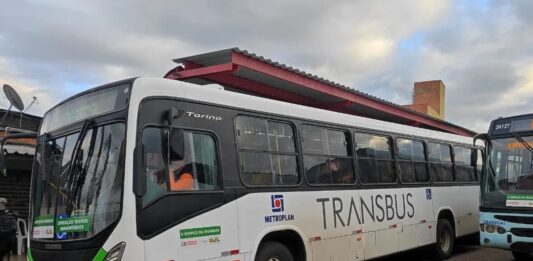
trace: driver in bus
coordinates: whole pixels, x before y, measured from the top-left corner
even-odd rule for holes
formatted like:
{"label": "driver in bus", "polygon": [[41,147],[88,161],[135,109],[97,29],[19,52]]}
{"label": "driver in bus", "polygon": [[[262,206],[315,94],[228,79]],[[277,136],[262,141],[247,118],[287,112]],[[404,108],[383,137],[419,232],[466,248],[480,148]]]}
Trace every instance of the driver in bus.
{"label": "driver in bus", "polygon": [[171,161],[169,168],[169,173],[170,191],[175,191],[194,190],[194,176],[190,173],[193,173],[192,164],[186,164],[185,160],[180,160],[176,161]]}
{"label": "driver in bus", "polygon": [[521,190],[532,190],[533,188],[533,172],[532,174],[524,175],[521,176],[517,178],[516,185],[515,184],[516,189]]}

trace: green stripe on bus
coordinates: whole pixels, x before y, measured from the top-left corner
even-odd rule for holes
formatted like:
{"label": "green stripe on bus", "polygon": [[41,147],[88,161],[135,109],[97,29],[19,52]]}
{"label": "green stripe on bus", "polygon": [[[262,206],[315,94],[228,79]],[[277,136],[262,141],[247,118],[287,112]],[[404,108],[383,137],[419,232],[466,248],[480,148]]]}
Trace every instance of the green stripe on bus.
{"label": "green stripe on bus", "polygon": [[31,248],[28,248],[27,251],[27,260],[30,261],[34,261],[34,260],[31,254]]}
{"label": "green stripe on bus", "polygon": [[103,261],[107,254],[107,252],[102,249],[100,249],[97,254],[93,259],[92,261]]}

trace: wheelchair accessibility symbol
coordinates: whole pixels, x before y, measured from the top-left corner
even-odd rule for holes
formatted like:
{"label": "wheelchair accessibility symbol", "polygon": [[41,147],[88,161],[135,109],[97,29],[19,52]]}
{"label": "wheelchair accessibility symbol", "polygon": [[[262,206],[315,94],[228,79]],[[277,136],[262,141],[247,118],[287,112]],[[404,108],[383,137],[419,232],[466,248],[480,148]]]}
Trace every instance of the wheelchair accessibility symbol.
{"label": "wheelchair accessibility symbol", "polygon": [[426,189],[426,198],[427,200],[431,200],[432,198],[432,194],[431,189],[427,188],[429,189]]}

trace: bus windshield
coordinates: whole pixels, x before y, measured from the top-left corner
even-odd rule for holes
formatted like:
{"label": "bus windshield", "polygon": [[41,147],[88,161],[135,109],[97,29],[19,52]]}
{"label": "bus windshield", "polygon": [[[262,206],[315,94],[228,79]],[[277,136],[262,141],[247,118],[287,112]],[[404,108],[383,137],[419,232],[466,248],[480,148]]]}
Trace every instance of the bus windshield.
{"label": "bus windshield", "polygon": [[125,138],[125,124],[120,122],[97,126],[85,124],[83,129],[65,136],[51,138],[47,140],[41,139],[38,146],[34,166],[33,176],[34,182],[32,238],[40,240],[73,240],[90,238],[115,222],[120,215],[123,180],[123,159],[122,154]]}
{"label": "bus windshield", "polygon": [[533,208],[533,136],[521,137],[515,133],[514,137],[495,139],[491,139],[491,148],[483,184],[482,189],[482,203],[485,207],[502,208]]}

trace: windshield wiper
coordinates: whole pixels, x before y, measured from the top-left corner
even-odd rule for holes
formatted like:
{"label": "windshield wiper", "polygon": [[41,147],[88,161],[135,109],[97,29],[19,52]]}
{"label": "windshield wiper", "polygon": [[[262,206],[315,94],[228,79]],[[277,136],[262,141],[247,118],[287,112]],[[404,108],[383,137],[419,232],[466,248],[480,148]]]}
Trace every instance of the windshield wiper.
{"label": "windshield wiper", "polygon": [[511,133],[515,139],[519,141],[525,148],[529,150],[530,153],[533,154],[533,148],[529,143],[524,140],[523,139],[520,135],[515,132],[511,132]]}
{"label": "windshield wiper", "polygon": [[[94,121],[92,120],[86,120],[83,124],[82,129],[81,127],[80,133],[75,143],[71,160],[67,176],[68,179],[73,179],[72,174],[73,174],[77,164],[78,164],[79,158],[79,149],[80,151],[82,141],[84,140],[87,133],[90,128],[94,125]],[[71,205],[73,204],[70,202],[72,195],[73,190],[69,191],[69,198],[67,202]],[[68,208],[72,208],[72,206],[68,206],[70,207],[67,207],[67,213],[71,213]],[[78,186],[74,186],[75,189]],[[74,180],[71,181],[74,182]]]}
{"label": "windshield wiper", "polygon": [[[490,170],[490,176],[492,179],[495,185],[496,185],[496,171],[492,163],[492,156],[491,158],[488,154],[486,158],[487,160],[488,169]],[[492,149],[492,142],[489,140],[487,143],[487,151],[491,151]]]}

